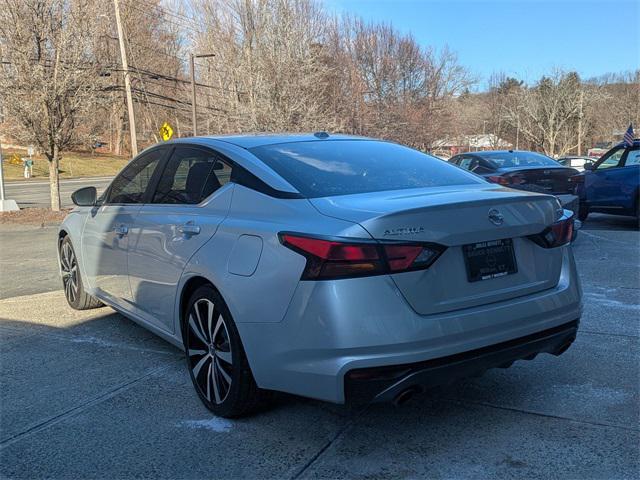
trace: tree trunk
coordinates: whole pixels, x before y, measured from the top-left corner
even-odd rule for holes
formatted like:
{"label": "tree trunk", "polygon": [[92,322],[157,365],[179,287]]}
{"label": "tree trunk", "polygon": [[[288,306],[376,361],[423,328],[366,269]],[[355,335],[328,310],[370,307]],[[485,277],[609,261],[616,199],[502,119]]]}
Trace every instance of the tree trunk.
{"label": "tree trunk", "polygon": [[59,152],[57,148],[54,148],[54,152],[52,160],[49,161],[49,178],[50,184],[51,206],[51,211],[60,211],[61,207],[60,193],[59,178]]}

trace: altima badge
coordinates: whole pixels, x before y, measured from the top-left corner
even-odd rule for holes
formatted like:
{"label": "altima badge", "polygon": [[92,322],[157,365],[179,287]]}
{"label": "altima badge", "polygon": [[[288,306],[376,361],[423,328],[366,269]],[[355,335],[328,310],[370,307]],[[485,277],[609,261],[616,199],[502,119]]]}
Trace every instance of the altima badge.
{"label": "altima badge", "polygon": [[425,231],[424,227],[421,226],[417,227],[406,227],[387,229],[384,231],[384,235],[387,236],[408,235],[419,234]]}
{"label": "altima badge", "polygon": [[504,222],[504,216],[496,209],[490,209],[488,213],[488,218],[494,225],[499,226],[503,224]]}

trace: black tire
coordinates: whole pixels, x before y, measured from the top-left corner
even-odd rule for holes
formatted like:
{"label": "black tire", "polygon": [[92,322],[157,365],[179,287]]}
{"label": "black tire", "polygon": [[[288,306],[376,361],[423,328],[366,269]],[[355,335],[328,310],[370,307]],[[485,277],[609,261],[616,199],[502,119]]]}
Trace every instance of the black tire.
{"label": "black tire", "polygon": [[589,214],[589,210],[587,205],[581,203],[579,207],[578,215],[578,219],[582,222],[584,222],[587,218]]}
{"label": "black tire", "polygon": [[257,387],[248,363],[239,334],[228,308],[221,295],[211,285],[204,285],[196,290],[189,299],[183,320],[183,335],[187,367],[194,387],[203,404],[216,415],[228,418],[240,417],[254,412],[262,406],[267,396],[267,392]]}
{"label": "black tire", "polygon": [[70,239],[67,235],[60,243],[59,257],[62,280],[65,297],[68,303],[73,309],[80,310],[84,310],[96,308],[103,306],[101,302],[85,292],[82,282],[80,270],[77,261],[77,257]]}

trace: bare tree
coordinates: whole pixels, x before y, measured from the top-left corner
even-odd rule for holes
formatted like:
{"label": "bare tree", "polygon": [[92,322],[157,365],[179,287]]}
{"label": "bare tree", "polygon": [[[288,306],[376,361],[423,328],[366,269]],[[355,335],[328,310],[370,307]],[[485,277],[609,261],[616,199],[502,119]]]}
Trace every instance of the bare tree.
{"label": "bare tree", "polygon": [[608,74],[598,78],[587,81],[586,88],[599,91],[593,105],[585,113],[589,128],[590,139],[592,143],[599,140],[613,140],[616,134],[625,130],[631,122],[637,129],[640,125],[640,69],[632,72],[625,72],[617,74]]}
{"label": "bare tree", "polygon": [[[190,52],[215,53],[215,57],[196,61],[198,119],[204,132],[335,130],[386,138],[429,150],[437,139],[490,132],[497,143],[501,139],[554,154],[578,151],[640,121],[640,73],[614,74],[584,82],[574,73],[554,72],[529,87],[518,80],[497,74],[490,79],[487,91],[469,91],[476,82],[451,49],[421,45],[412,37],[383,22],[370,22],[344,14],[329,14],[318,0],[121,0],[121,11],[132,80],[138,137],[143,145],[158,142],[157,129],[165,120],[173,124],[176,136],[191,132],[190,78],[186,61]],[[113,11],[96,0],[0,0],[0,51],[2,58],[0,85],[6,122],[16,140],[37,144],[51,162],[52,208],[59,208],[58,169],[61,151],[103,136],[117,155],[127,150],[128,128]]]}
{"label": "bare tree", "polygon": [[594,102],[596,92],[584,88],[577,74],[572,72],[566,73],[558,71],[551,76],[544,76],[532,88],[520,88],[511,92],[507,101],[504,106],[505,119],[513,127],[518,129],[520,135],[524,136],[530,143],[550,156],[563,155],[577,148],[581,136],[580,129],[584,126],[581,122],[584,110]]}
{"label": "bare tree", "polygon": [[4,95],[6,112],[15,122],[15,136],[38,147],[48,159],[52,210],[60,210],[59,175],[59,164],[62,151],[78,143],[80,121],[88,116],[100,86],[100,67],[94,60],[92,54],[97,11],[95,3],[87,0],[2,0],[0,4],[0,43],[3,61],[0,85]]}

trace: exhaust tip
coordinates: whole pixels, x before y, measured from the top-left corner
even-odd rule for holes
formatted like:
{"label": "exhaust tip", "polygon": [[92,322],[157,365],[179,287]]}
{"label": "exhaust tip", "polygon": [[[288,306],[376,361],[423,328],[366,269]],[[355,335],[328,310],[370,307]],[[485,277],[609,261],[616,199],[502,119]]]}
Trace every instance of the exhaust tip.
{"label": "exhaust tip", "polygon": [[574,340],[573,338],[565,343],[555,352],[552,353],[556,356],[559,356],[569,349],[572,344]]}
{"label": "exhaust tip", "polygon": [[412,398],[414,394],[419,393],[420,389],[414,386],[415,387],[410,387],[400,392],[394,399],[392,403],[396,406],[400,406],[404,404]]}

